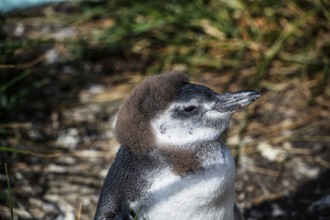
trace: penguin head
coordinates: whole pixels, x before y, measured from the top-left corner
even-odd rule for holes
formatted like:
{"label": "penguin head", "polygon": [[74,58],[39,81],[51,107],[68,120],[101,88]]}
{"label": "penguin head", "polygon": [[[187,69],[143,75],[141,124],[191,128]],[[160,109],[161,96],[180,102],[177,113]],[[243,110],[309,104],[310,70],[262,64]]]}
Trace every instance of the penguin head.
{"label": "penguin head", "polygon": [[178,95],[174,101],[170,103],[164,111],[151,121],[152,127],[155,134],[157,145],[162,146],[188,146],[194,143],[217,140],[222,132],[226,129],[228,125],[233,112],[253,102],[260,97],[259,93],[252,91],[243,91],[232,93],[217,94],[207,87],[189,83],[182,86],[179,91]]}
{"label": "penguin head", "polygon": [[189,83],[188,79],[185,75],[178,73],[168,73],[154,76],[148,78],[133,90],[132,94],[128,97],[119,110],[116,128],[118,139],[122,146],[132,150],[147,151],[155,147],[176,147],[178,148],[188,146],[197,142],[202,142],[216,140],[228,125],[232,114],[237,110],[253,102],[261,96],[257,91],[248,90],[232,93],[219,94],[204,86]]}

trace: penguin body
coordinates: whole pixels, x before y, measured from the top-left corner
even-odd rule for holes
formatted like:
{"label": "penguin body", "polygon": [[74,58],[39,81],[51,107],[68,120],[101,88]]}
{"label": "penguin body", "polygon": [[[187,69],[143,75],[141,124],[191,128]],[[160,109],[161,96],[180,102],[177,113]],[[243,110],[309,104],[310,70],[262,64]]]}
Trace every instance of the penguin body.
{"label": "penguin body", "polygon": [[134,90],[120,108],[116,126],[117,135],[121,146],[106,178],[101,192],[96,213],[95,219],[146,219],[181,219],[204,219],[235,220],[242,219],[239,209],[235,206],[234,199],[235,165],[229,150],[219,137],[228,125],[232,113],[238,109],[251,103],[259,97],[259,93],[252,91],[245,91],[234,93],[218,94],[206,87],[189,83],[187,77],[179,73],[168,73],[150,77]]}
{"label": "penguin body", "polygon": [[196,152],[197,159],[201,162],[200,166],[204,167],[190,173],[180,174],[173,172],[173,168],[170,164],[163,167],[154,177],[146,195],[132,207],[135,210],[140,210],[138,217],[142,219],[227,219],[233,219],[234,189],[234,180],[235,170],[234,163],[227,148],[220,142],[208,143],[203,150]]}

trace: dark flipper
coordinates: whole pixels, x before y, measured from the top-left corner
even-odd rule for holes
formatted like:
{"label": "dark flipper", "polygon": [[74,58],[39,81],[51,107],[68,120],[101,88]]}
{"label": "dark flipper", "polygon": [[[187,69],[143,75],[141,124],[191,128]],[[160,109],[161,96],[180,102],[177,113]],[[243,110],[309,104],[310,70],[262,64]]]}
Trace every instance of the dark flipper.
{"label": "dark flipper", "polygon": [[144,193],[150,185],[148,177],[150,178],[150,174],[152,170],[157,169],[157,164],[155,160],[146,156],[138,156],[122,147],[121,147],[118,152],[116,157],[105,179],[103,187],[101,191],[94,220],[105,220],[103,219],[112,220],[126,220],[131,219],[129,203],[138,200]]}

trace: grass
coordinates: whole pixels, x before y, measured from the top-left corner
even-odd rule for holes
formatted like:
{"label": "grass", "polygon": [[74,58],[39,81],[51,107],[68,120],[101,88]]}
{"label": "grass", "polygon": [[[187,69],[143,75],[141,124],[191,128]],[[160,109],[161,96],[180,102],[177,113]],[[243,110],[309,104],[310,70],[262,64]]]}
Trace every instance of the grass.
{"label": "grass", "polygon": [[[186,70],[199,73],[207,70],[220,72],[226,69],[246,68],[252,66],[250,85],[258,85],[261,80],[270,77],[272,64],[279,63],[294,72],[288,73],[297,75],[307,68],[313,68],[315,73],[320,75],[329,61],[329,44],[326,40],[330,15],[326,8],[330,5],[325,1],[284,1],[273,2],[265,0],[246,3],[238,0],[228,2],[212,0],[208,1],[197,0],[193,1],[171,1],[160,3],[148,0],[142,3],[125,1],[105,1],[80,4],[79,9],[76,13],[66,14],[59,12],[53,16],[56,25],[80,27],[85,33],[74,40],[69,39],[64,42],[56,42],[48,41],[48,46],[62,44],[70,48],[71,60],[81,60],[93,57],[96,61],[100,56],[113,55],[129,59],[133,56],[147,61],[143,68],[148,74],[172,68],[176,65],[183,64],[187,66]],[[3,65],[20,65],[22,61],[13,59],[25,53],[16,51],[23,48],[28,51],[40,46],[38,39],[30,40],[24,39],[12,42],[8,37],[2,45],[4,52],[0,59],[2,63],[1,71],[6,80],[0,84],[0,88],[8,88],[7,83],[25,74],[19,71],[15,74],[5,73],[6,69]],[[105,28],[96,26],[90,31],[86,23],[101,21],[112,21],[113,25]],[[296,64],[291,69],[287,66]],[[21,22],[25,19],[32,19],[21,17]],[[1,105],[6,108],[6,102]],[[9,18],[8,23],[14,22]],[[41,43],[46,41],[40,38]]]}
{"label": "grass", "polygon": [[9,175],[7,167],[7,165],[5,162],[5,166],[6,178],[7,182],[8,198],[8,204],[10,211],[10,219],[13,220],[14,218],[13,205],[13,201],[11,187],[10,182]]}
{"label": "grass", "polygon": [[133,219],[133,220],[137,220],[141,210],[143,206],[139,207],[139,208]]}

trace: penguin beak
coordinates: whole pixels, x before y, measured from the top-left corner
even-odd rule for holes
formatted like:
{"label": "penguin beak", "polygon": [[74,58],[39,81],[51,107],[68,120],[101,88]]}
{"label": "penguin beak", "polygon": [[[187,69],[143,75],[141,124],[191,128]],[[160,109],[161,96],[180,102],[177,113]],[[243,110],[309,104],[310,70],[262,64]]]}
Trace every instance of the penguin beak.
{"label": "penguin beak", "polygon": [[213,109],[219,112],[224,113],[234,112],[235,111],[250,104],[256,100],[260,97],[260,93],[257,92],[252,90],[243,90],[245,91],[241,91],[232,93],[217,94],[217,96],[218,100]]}

